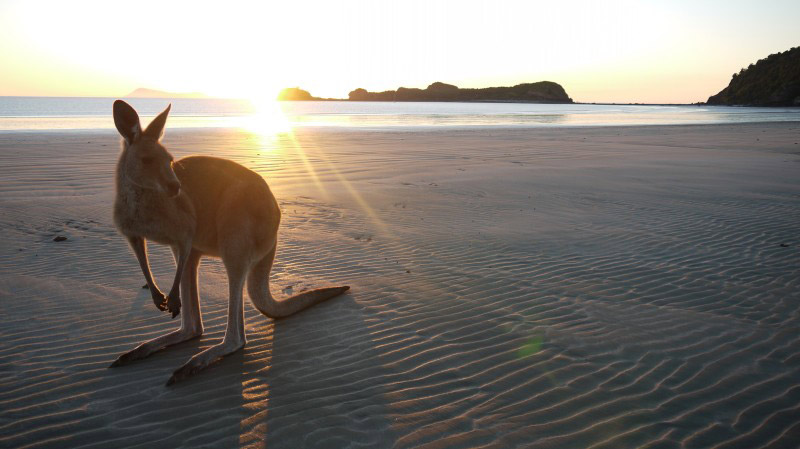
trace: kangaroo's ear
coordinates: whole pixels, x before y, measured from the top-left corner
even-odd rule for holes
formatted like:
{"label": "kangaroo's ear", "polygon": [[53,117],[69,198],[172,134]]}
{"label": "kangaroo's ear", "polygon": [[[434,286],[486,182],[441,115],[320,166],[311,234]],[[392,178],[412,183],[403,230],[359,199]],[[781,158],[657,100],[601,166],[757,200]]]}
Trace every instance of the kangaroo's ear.
{"label": "kangaroo's ear", "polygon": [[171,104],[169,104],[164,111],[163,111],[157,116],[152,120],[144,132],[148,136],[156,139],[156,140],[160,139],[163,135],[166,122],[169,113],[171,108]]}
{"label": "kangaroo's ear", "polygon": [[142,132],[139,117],[137,113],[129,104],[122,100],[116,100],[113,105],[113,115],[116,128],[129,145],[131,144],[141,136]]}

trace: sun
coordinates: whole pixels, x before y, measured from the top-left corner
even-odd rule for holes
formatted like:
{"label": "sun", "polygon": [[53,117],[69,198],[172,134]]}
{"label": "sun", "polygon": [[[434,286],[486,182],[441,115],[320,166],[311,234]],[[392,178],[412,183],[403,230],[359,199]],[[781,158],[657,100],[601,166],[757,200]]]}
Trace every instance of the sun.
{"label": "sun", "polygon": [[253,114],[242,119],[241,127],[246,130],[260,135],[264,137],[271,137],[292,132],[292,123],[285,112],[280,102],[273,97],[264,95],[249,99],[255,109]]}

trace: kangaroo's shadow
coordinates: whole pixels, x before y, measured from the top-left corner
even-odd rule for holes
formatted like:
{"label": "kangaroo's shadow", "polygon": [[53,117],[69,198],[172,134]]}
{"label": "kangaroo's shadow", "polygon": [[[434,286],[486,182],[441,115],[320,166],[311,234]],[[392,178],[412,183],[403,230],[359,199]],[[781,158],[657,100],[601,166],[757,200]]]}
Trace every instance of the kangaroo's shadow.
{"label": "kangaroo's shadow", "polygon": [[[272,329],[270,368],[254,382],[263,381],[268,399],[264,419],[257,419],[249,436],[251,441],[257,445],[292,448],[329,447],[342,447],[354,443],[368,447],[392,447],[394,442],[382,381],[386,375],[362,312],[351,293],[311,308],[295,316],[275,322]],[[257,347],[252,347],[245,358],[257,358]],[[245,399],[241,404],[245,410],[250,407]]]}
{"label": "kangaroo's shadow", "polygon": [[[200,398],[197,407],[207,408],[206,425],[172,439],[184,445],[207,445],[212,441],[220,447],[244,446],[253,447],[342,447],[354,443],[368,447],[392,447],[395,440],[389,418],[382,382],[386,376],[360,308],[350,293],[308,309],[294,316],[275,321],[263,316],[249,305],[246,309],[248,343],[243,350],[222,359],[205,371],[169,389],[170,396]],[[186,343],[181,347],[196,349],[215,343],[220,336],[204,337],[201,345]],[[215,433],[207,430],[211,421],[216,429]]]}

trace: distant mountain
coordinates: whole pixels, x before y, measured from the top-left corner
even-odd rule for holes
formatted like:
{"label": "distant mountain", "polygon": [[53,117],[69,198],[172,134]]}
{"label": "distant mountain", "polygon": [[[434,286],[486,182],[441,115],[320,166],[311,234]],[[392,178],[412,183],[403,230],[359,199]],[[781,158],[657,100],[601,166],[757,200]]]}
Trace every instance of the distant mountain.
{"label": "distant mountain", "polygon": [[198,92],[186,93],[178,93],[162,91],[144,88],[138,88],[124,97],[131,98],[207,98],[206,95]]}
{"label": "distant mountain", "polygon": [[[511,87],[467,88],[463,89],[456,86],[440,82],[433,83],[425,89],[400,87],[396,90],[392,90],[380,92],[370,92],[361,88],[349,92],[348,101],[387,101],[446,102],[450,101],[463,102],[516,102],[539,103],[572,103],[573,101],[559,84],[547,81],[541,82],[521,84]],[[316,101],[325,100],[335,100],[314,97],[307,91],[296,87],[283,89],[278,96],[278,100],[299,101],[312,100]]]}
{"label": "distant mountain", "polygon": [[800,106],[800,46],[783,52],[770,55],[766,58],[762,59],[734,74],[728,86],[717,94],[709,97],[707,104],[712,105],[782,106]]}

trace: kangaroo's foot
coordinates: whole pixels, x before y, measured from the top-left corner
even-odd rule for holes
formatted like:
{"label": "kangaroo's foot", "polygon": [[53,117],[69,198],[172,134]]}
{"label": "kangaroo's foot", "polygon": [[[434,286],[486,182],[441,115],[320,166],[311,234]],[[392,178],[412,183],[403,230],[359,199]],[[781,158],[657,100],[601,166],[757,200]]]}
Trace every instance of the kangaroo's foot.
{"label": "kangaroo's foot", "polygon": [[181,342],[196,338],[202,335],[202,331],[194,331],[179,329],[141,344],[132,350],[121,355],[108,367],[110,368],[122,366],[141,359],[145,358],[154,353]]}
{"label": "kangaroo's foot", "polygon": [[182,380],[186,379],[203,370],[220,358],[231,354],[241,349],[245,346],[245,341],[237,342],[228,342],[224,341],[195,355],[185,364],[174,372],[166,384],[168,386]]}

